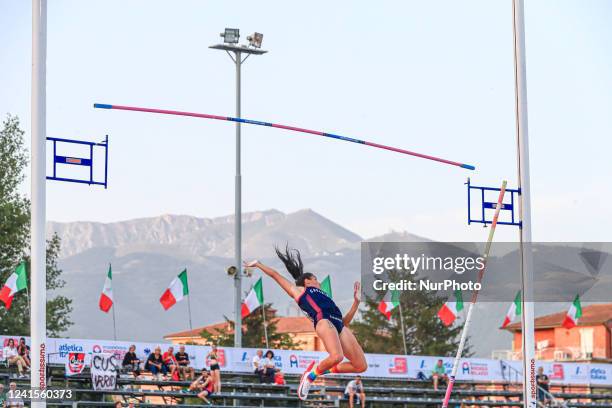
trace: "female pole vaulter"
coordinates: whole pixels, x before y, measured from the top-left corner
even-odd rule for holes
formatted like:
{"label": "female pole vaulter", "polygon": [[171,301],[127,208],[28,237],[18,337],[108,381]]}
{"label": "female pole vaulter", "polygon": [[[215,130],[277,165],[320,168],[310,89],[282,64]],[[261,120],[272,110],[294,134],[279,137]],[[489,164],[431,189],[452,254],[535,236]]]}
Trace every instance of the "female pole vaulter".
{"label": "female pole vaulter", "polygon": [[311,362],[301,377],[297,392],[300,399],[305,400],[312,384],[318,376],[330,373],[362,373],[368,368],[363,350],[351,330],[347,327],[358,308],[359,302],[359,284],[355,283],[355,301],[344,319],[341,312],[333,300],[324,292],[320,288],[320,284],[315,275],[311,273],[303,271],[303,263],[298,250],[289,250],[288,245],[283,253],[276,247],[276,253],[296,283],[292,283],[275,270],[257,261],[245,262],[246,267],[256,267],[276,281],[286,293],[296,301],[301,310],[305,312],[312,321],[318,336],[323,342],[325,348],[329,355],[315,366],[315,361]]}

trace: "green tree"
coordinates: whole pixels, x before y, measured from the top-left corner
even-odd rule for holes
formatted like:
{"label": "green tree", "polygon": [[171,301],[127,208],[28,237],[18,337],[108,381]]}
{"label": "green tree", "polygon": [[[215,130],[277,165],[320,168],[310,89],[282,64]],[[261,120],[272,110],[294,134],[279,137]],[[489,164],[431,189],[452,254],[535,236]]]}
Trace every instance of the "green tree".
{"label": "green tree", "polygon": [[[23,259],[27,262],[28,294],[30,286],[30,270],[29,253],[30,204],[28,199],[21,193],[19,188],[25,177],[25,172],[28,162],[27,150],[24,144],[24,131],[20,129],[18,117],[8,115],[0,131],[0,285],[2,285]],[[0,305],[0,334],[29,335],[29,312],[28,297],[26,293],[17,293],[9,311]],[[58,336],[70,326],[71,300],[65,297],[48,293],[47,308],[47,335]],[[60,238],[55,234],[47,243],[47,259],[46,270],[48,291],[54,291],[63,287],[65,283],[61,278],[61,271],[58,267],[57,262],[60,249]]]}
{"label": "green tree", "polygon": [[[461,330],[461,326],[455,326],[446,327],[437,316],[437,312],[445,301],[433,293],[424,291],[400,291],[400,305],[393,310],[391,320],[387,320],[385,316],[377,309],[382,297],[365,299],[365,307],[361,314],[360,320],[351,324],[351,328],[366,352],[392,354],[404,354],[404,348],[400,315],[400,307],[403,318],[407,350],[407,354],[420,355],[453,356],[457,349]],[[399,272],[395,271],[390,274],[390,281],[398,281],[399,279],[414,280],[408,272]],[[464,351],[464,356],[470,356],[470,348],[467,342]]]}
{"label": "green tree", "polygon": [[[266,346],[263,318],[260,306],[243,319],[243,332],[242,344],[244,347],[259,348]],[[276,310],[271,307],[271,304],[265,304],[266,319],[268,339],[270,348],[279,349],[294,349],[299,347],[300,343],[295,341],[288,333],[278,333],[277,328],[278,318],[276,314]],[[201,335],[210,344],[215,344],[221,346],[233,346],[234,342],[234,329],[235,325],[233,321],[224,316],[227,324],[223,327],[218,329],[213,333],[204,330]]]}

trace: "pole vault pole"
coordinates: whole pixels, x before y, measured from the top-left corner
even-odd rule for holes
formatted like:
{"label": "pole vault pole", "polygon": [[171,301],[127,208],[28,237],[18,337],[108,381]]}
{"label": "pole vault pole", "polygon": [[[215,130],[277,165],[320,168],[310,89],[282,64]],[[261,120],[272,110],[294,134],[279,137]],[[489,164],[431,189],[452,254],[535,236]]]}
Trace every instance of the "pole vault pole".
{"label": "pole vault pole", "polygon": [[[31,249],[31,308],[30,317],[31,339],[31,376],[30,383],[32,390],[44,390],[46,385],[46,240],[45,228],[46,224],[46,82],[46,50],[47,0],[32,0],[32,73],[31,96]],[[38,408],[47,407],[44,399],[33,399],[30,406]]]}
{"label": "pole vault pole", "polygon": [[516,119],[519,203],[520,225],[521,282],[522,288],[522,339],[524,408],[535,408],[537,404],[536,363],[535,357],[534,324],[534,305],[533,290],[534,272],[533,257],[531,243],[531,212],[529,162],[528,122],[526,65],[524,9],[524,0],[513,0],[513,29],[514,51],[515,93],[515,105]]}
{"label": "pole vault pole", "polygon": [[462,163],[441,158],[416,152],[349,137],[320,131],[273,123],[236,117],[231,117],[199,113],[149,108],[127,106],[95,103],[94,108],[132,111],[172,115],[185,116],[234,122],[277,128],[297,132],[315,135],[364,145],[408,155],[438,162],[471,170],[476,170],[473,165]]}
{"label": "pole vault pole", "polygon": [[[442,405],[442,408],[447,408],[450,398],[461,358],[467,337],[472,317],[473,309],[477,301],[478,291],[474,291],[472,297],[468,310],[466,318],[461,334],[459,346],[454,360],[445,395]],[[478,283],[481,283],[486,269],[486,266],[490,251],[504,196],[506,188],[507,182],[503,181],[498,198],[486,245],[484,252],[483,261],[484,263],[479,272],[478,279]]]}

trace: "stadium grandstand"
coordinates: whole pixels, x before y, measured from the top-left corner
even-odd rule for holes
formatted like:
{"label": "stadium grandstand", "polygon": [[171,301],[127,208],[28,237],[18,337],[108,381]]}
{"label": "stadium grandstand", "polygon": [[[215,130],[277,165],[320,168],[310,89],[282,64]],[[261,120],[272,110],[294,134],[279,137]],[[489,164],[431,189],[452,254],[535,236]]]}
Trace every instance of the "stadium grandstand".
{"label": "stadium grandstand", "polygon": [[[46,405],[57,407],[111,407],[120,402],[125,406],[156,407],[172,406],[177,407],[195,407],[204,405],[194,392],[189,391],[190,381],[159,380],[146,371],[137,379],[131,374],[121,371],[116,382],[116,388],[112,390],[93,390],[91,372],[86,368],[78,375],[67,376],[64,364],[49,364],[47,368],[49,389],[71,390],[70,398],[48,401]],[[283,385],[259,383],[257,375],[252,373],[223,371],[222,391],[209,397],[213,407],[348,407],[348,402],[344,396],[345,385],[353,377],[333,376],[318,380],[307,401],[300,401],[295,394],[299,378],[298,374],[287,374]],[[443,388],[434,390],[430,379],[394,379],[363,376],[364,389],[367,396],[365,407],[433,407],[440,406],[444,392]],[[522,407],[522,392],[519,373],[507,380],[468,380],[458,381],[451,400],[451,407]],[[608,408],[612,406],[612,385],[601,384],[597,385],[562,383],[551,384],[548,406]],[[15,367],[2,363],[0,367],[0,383],[4,384],[6,390],[9,383],[15,383],[18,389],[29,388],[29,378],[19,376]]]}

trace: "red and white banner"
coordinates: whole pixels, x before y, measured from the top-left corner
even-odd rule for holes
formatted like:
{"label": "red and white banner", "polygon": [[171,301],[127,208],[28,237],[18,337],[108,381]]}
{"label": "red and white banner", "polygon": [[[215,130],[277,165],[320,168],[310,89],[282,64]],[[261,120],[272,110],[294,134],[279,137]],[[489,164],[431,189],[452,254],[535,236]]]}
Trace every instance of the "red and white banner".
{"label": "red and white banner", "polygon": [[65,369],[65,376],[71,376],[76,375],[82,373],[85,367],[85,353],[74,352],[70,352],[66,358]]}

